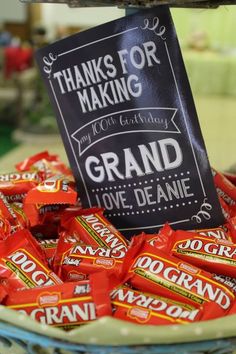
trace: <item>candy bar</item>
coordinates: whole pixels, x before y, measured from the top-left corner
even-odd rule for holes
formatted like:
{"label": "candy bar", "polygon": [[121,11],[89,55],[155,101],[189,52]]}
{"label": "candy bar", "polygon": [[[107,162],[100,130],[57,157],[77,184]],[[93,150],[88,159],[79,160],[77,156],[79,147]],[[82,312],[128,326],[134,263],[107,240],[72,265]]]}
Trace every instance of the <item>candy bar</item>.
{"label": "candy bar", "polygon": [[59,175],[57,176],[53,176],[42,182],[36,187],[31,189],[27,194],[25,198],[25,204],[75,204],[77,200],[77,194],[75,190],[69,185],[69,180],[63,176]]}
{"label": "candy bar", "polygon": [[23,209],[23,207],[22,203],[16,202],[10,204],[12,209],[14,212],[17,218],[17,221],[19,228],[23,229],[25,228],[29,228],[30,224],[29,220],[26,215]]}
{"label": "candy bar", "polygon": [[39,243],[41,247],[45,254],[48,264],[51,265],[54,256],[57,248],[58,240],[59,239],[46,239],[44,240],[40,240]]}
{"label": "candy bar", "polygon": [[[109,315],[111,314],[111,308],[109,296],[106,291],[106,287],[103,283],[103,279],[100,275],[97,280],[68,283],[40,288],[21,290],[14,292],[11,291],[5,302],[6,306],[27,315],[43,324],[46,324],[66,329],[72,329],[80,325],[93,321],[100,316]],[[96,292],[97,282],[99,281],[103,289]]]}
{"label": "candy bar", "polygon": [[11,231],[11,226],[8,220],[3,217],[0,217],[0,240],[4,239],[8,237]]}
{"label": "candy bar", "polygon": [[121,276],[124,282],[129,282],[134,288],[166,297],[179,301],[183,301],[192,305],[202,304],[206,301],[214,301],[222,309],[222,315],[226,313],[232,305],[235,298],[232,292],[226,287],[214,280],[212,274],[201,269],[193,265],[168,254],[152,246],[143,238],[138,238],[134,241],[132,246],[128,251],[123,264],[123,268]]}
{"label": "candy bar", "polygon": [[1,174],[0,177],[0,192],[1,192],[5,195],[7,200],[10,202],[18,202],[23,200],[26,195],[28,191],[37,186],[41,179],[38,173],[33,171],[27,171],[23,172],[15,172],[7,174]]}
{"label": "candy bar", "polygon": [[219,196],[219,199],[223,215],[224,215],[224,217],[227,221],[232,217],[233,217],[235,213],[230,209],[229,205],[225,202],[223,198]]}
{"label": "candy bar", "polygon": [[90,274],[97,272],[103,269],[117,273],[120,272],[125,252],[120,250],[114,249],[108,249],[96,247],[96,248],[88,245],[84,245],[76,244],[66,252],[63,252],[59,260],[57,255],[58,268],[57,273],[63,281],[70,281],[76,279],[76,275],[79,279],[85,278]]}
{"label": "candy bar", "polygon": [[[67,204],[38,204],[34,203],[30,204],[24,202],[23,207],[24,212],[27,216],[28,219],[31,226],[32,227],[37,225],[38,226],[49,223],[52,225],[56,223],[58,224],[59,223],[60,213],[62,211],[67,207]],[[53,200],[52,196],[50,196],[50,199]]]}
{"label": "candy bar", "polygon": [[97,247],[117,249],[118,250],[126,251],[128,246],[128,242],[122,235],[103,215],[103,209],[99,208],[92,208],[90,209],[83,209],[75,213],[74,217],[68,216],[62,221],[63,227],[67,229],[68,232],[74,235],[77,239],[82,241],[86,244]]}
{"label": "candy bar", "polygon": [[215,238],[224,240],[228,240],[231,241],[231,236],[229,230],[224,227],[217,227],[219,228],[203,229],[197,229],[193,231],[196,234],[202,235],[211,238]]}
{"label": "candy bar", "polygon": [[60,161],[57,155],[52,155],[47,152],[48,151],[44,151],[27,158],[23,161],[17,164],[16,165],[17,170],[20,171],[36,170],[37,171],[41,174],[44,179],[46,179],[54,175],[63,174],[69,176],[73,179],[71,171],[65,164]]}
{"label": "candy bar", "polygon": [[3,193],[0,192],[0,214],[4,220],[7,220],[11,227],[11,232],[13,232],[17,230],[22,228],[22,224],[19,221],[18,216],[13,209],[13,207],[8,203],[6,198]]}
{"label": "candy bar", "polygon": [[0,280],[7,284],[11,289],[30,288],[41,286],[57,284],[61,284],[62,282],[55,273],[52,272],[47,265],[44,254],[43,254],[41,249],[31,235],[29,231],[25,230],[21,230],[13,234],[5,240],[0,243]]}
{"label": "candy bar", "polygon": [[236,211],[236,188],[224,175],[217,171],[213,169],[212,168],[213,173],[214,181],[218,195],[229,205],[229,207]]}
{"label": "candy bar", "polygon": [[236,186],[236,175],[235,173],[225,172],[223,174],[225,178],[227,178],[232,184]]}
{"label": "candy bar", "polygon": [[218,317],[220,313],[218,306],[211,302],[207,302],[200,306],[191,306],[187,304],[149,293],[146,293],[123,286],[115,289],[111,292],[111,301],[114,308],[113,313],[113,317],[118,318],[122,320],[126,320],[140,324],[158,325],[179,324],[185,324],[193,322],[212,319]]}
{"label": "candy bar", "polygon": [[[160,232],[160,239],[155,239],[154,246],[163,250],[163,244],[166,244],[165,252],[177,257],[194,265],[208,271],[233,277],[236,277],[236,244],[233,244],[232,241],[204,236],[200,234],[181,230],[173,231],[167,224]],[[162,244],[159,242],[162,238]]]}

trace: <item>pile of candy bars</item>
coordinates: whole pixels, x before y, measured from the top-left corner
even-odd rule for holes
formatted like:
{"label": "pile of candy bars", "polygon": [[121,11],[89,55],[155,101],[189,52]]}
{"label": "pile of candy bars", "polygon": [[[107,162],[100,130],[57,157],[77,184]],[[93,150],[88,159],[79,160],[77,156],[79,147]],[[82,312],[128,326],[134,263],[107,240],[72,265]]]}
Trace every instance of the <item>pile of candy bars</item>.
{"label": "pile of candy bars", "polygon": [[236,313],[236,175],[224,175],[214,170],[213,174],[216,187],[225,217],[225,224],[213,229],[184,231],[180,230],[173,230],[167,222],[156,234],[144,234],[134,235],[129,242],[106,218],[101,208],[83,209],[79,201],[72,173],[69,168],[62,163],[57,156],[42,152],[16,165],[16,172],[0,175],[0,301],[2,305],[28,315],[41,323],[68,329],[90,322],[102,316],[110,316],[140,324],[162,325],[169,324],[183,324],[211,319]]}

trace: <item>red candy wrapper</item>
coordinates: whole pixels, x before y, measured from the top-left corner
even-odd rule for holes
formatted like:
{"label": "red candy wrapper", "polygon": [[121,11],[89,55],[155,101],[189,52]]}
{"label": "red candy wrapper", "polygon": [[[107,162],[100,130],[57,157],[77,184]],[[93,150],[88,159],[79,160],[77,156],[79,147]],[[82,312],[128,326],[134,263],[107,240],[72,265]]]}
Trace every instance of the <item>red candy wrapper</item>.
{"label": "red candy wrapper", "polygon": [[220,315],[219,307],[212,302],[205,302],[202,306],[198,307],[191,306],[187,304],[149,293],[144,293],[140,291],[129,288],[124,286],[114,289],[111,293],[111,300],[114,308],[113,313],[113,317],[123,320],[127,320],[139,324],[158,325],[185,324],[199,321],[203,321],[216,318]]}
{"label": "red candy wrapper", "polygon": [[51,155],[46,151],[44,151],[27,158],[23,161],[17,164],[16,165],[17,170],[20,171],[35,170],[40,172],[44,180],[54,175],[62,174],[65,175],[69,176],[73,180],[72,172],[71,171],[65,164],[61,162],[57,155]]}
{"label": "red candy wrapper", "polygon": [[71,234],[75,236],[78,240],[86,244],[97,247],[117,249],[123,251],[127,251],[128,242],[120,232],[105,218],[103,214],[104,210],[100,208],[92,208],[90,209],[81,209],[80,211],[76,212],[74,216],[66,216],[66,218],[62,219],[62,226]]}
{"label": "red candy wrapper", "polygon": [[16,164],[15,166],[18,171],[25,171],[35,169],[39,170],[43,170],[45,168],[40,168],[44,161],[49,161],[57,157],[50,155],[47,151],[43,151],[27,158],[23,161]]}
{"label": "red candy wrapper", "polygon": [[46,324],[67,329],[72,329],[78,326],[92,321],[101,316],[107,316],[111,315],[111,307],[109,293],[107,290],[107,280],[103,273],[99,274],[96,274],[96,279],[93,278],[89,281],[83,281],[70,283],[66,283],[59,285],[49,286],[41,288],[22,290],[15,292],[11,291],[5,302],[6,306],[27,315],[43,324]]}
{"label": "red candy wrapper", "polygon": [[11,226],[7,219],[0,217],[0,240],[6,239],[9,236],[11,232]]}
{"label": "red candy wrapper", "polygon": [[[29,204],[25,203],[24,202],[23,207],[24,212],[28,219],[31,227],[38,226],[45,224],[49,224],[53,225],[57,224],[57,228],[58,228],[60,220],[60,213],[65,209],[67,205],[65,204],[40,204],[34,203],[36,204]],[[56,228],[56,233],[58,232]],[[52,195],[51,198],[52,200]]]}
{"label": "red candy wrapper", "polygon": [[13,208],[7,201],[5,196],[0,191],[0,216],[10,224],[11,228],[11,232],[13,232],[19,229],[22,229],[22,222],[21,224],[22,219],[19,220],[19,215],[17,215]]}
{"label": "red candy wrapper", "polygon": [[62,282],[55,273],[54,273],[49,269],[45,260],[45,257],[40,247],[27,230],[22,230],[13,234],[4,241],[0,241],[0,280],[10,286],[8,287],[13,289],[26,288],[31,288],[39,286],[43,286],[57,284],[61,284]]}
{"label": "red candy wrapper", "polygon": [[26,171],[24,172],[15,172],[7,174],[1,174],[0,177],[0,192],[1,192],[5,195],[8,202],[21,202],[24,198],[29,190],[37,186],[41,180],[41,179],[38,173],[33,171]]}
{"label": "red candy wrapper", "polygon": [[14,202],[16,203],[11,203],[11,207],[15,214],[16,215],[19,227],[19,228],[23,229],[25,228],[29,228],[30,224],[28,219],[23,209],[23,205],[22,203],[18,203]]}
{"label": "red candy wrapper", "polygon": [[233,303],[235,298],[233,294],[228,288],[213,280],[213,275],[177,258],[166,253],[152,246],[142,237],[133,241],[133,245],[129,250],[124,260],[121,277],[124,282],[128,281],[134,288],[144,291],[153,293],[162,296],[193,305],[200,304],[211,301],[215,302],[221,310],[221,314],[225,315]]}
{"label": "red candy wrapper", "polygon": [[225,178],[227,178],[232,184],[236,186],[236,175],[235,173],[225,172],[223,174]]}
{"label": "red candy wrapper", "polygon": [[35,232],[43,235],[48,238],[52,238],[54,235],[58,235],[58,229],[60,225],[62,217],[67,217],[82,209],[81,206],[76,205],[72,206],[68,206],[67,204],[32,204],[23,203],[23,210],[29,221],[31,228],[34,227]]}
{"label": "red candy wrapper", "polygon": [[194,265],[208,271],[233,277],[236,277],[236,244],[233,244],[231,241],[222,239],[214,238],[191,232],[179,230],[175,231],[171,229],[167,224],[163,229],[160,230],[160,238],[154,242],[154,246],[163,250],[163,244],[166,245],[165,252],[177,257]]}
{"label": "red candy wrapper", "polygon": [[48,264],[51,265],[57,248],[58,240],[59,239],[46,239],[44,240],[40,240],[39,243],[40,246],[44,252],[47,260]]}
{"label": "red candy wrapper", "polygon": [[97,248],[87,245],[76,244],[66,252],[62,253],[60,258],[58,261],[58,254],[56,257],[58,263],[57,269],[57,273],[63,281],[68,281],[77,280],[82,278],[86,279],[90,274],[103,270],[111,271],[117,273],[121,272],[121,268],[125,254],[126,252],[115,249],[111,249]]}
{"label": "red candy wrapper", "polygon": [[63,176],[59,175],[58,176],[54,176],[42,182],[36,187],[30,190],[27,194],[25,200],[25,204],[76,204],[77,198],[77,194],[74,189],[70,187],[68,179]]}
{"label": "red candy wrapper", "polygon": [[219,199],[222,211],[224,217],[227,221],[230,220],[231,217],[234,216],[234,212],[230,209],[229,205],[224,201],[222,197],[219,196]]}
{"label": "red candy wrapper", "polygon": [[3,303],[8,295],[8,289],[6,289],[6,287],[2,284],[0,284],[0,304],[4,304]]}
{"label": "red candy wrapper", "polygon": [[236,212],[236,188],[224,175],[217,171],[213,169],[213,173],[214,181],[218,195],[227,203],[234,213]]}
{"label": "red candy wrapper", "polygon": [[[52,267],[56,274],[57,273],[59,272],[59,268],[63,259],[67,256],[72,247],[77,244],[80,244],[77,239],[73,236],[64,231],[60,232],[56,250],[54,255]],[[77,274],[75,280],[83,280],[84,278],[84,276],[78,279]]]}
{"label": "red candy wrapper", "polygon": [[196,234],[197,234],[211,238],[215,238],[225,240],[232,241],[231,236],[231,234],[228,228],[226,226],[224,227],[220,227],[209,229],[200,229],[192,231]]}
{"label": "red candy wrapper", "polygon": [[226,224],[225,225],[225,226],[229,231],[233,242],[236,243],[236,216],[235,216],[231,218],[230,218]]}

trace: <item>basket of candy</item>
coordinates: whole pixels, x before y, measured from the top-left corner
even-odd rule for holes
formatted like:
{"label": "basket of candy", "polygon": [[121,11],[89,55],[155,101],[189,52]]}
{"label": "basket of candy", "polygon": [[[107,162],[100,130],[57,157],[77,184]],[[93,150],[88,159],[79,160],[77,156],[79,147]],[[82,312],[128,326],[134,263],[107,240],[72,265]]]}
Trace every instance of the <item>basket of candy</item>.
{"label": "basket of candy", "polygon": [[228,196],[231,204],[222,203],[228,219],[224,225],[214,229],[189,231],[174,230],[167,224],[156,234],[140,234],[127,241],[104,216],[101,208],[82,209],[77,197],[71,172],[57,157],[46,152],[42,152],[17,164],[15,172],[1,175],[1,229],[0,267],[1,271],[1,305],[0,309],[2,353],[8,352],[37,353],[49,353],[53,350],[58,353],[162,353],[230,353],[234,350],[235,322],[235,259],[236,255],[234,205],[236,188],[234,175],[225,176],[215,171],[214,181],[218,190]]}
{"label": "basket of candy", "polygon": [[[155,13],[149,12],[117,21],[58,42],[39,51],[37,59],[56,111],[60,129],[74,174],[57,156],[44,151],[17,163],[13,172],[0,175],[0,317],[1,353],[165,353],[232,353],[235,347],[236,281],[236,176],[223,174],[213,170],[214,185],[194,107],[168,10],[164,9]],[[143,6],[144,2],[109,2],[113,5],[138,5]],[[118,216],[123,223],[119,230],[111,223]],[[84,6],[84,1],[65,1],[74,6]],[[101,199],[107,205],[110,212],[101,207]],[[129,235],[124,236],[122,231],[129,230]],[[119,211],[111,212],[114,205]],[[203,223],[204,229],[196,227]]]}

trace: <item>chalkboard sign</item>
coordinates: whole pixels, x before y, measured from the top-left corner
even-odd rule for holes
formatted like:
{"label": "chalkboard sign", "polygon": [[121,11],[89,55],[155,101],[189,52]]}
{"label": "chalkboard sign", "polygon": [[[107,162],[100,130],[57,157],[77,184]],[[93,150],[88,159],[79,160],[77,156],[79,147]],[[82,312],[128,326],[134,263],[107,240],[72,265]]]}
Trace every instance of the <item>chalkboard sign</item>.
{"label": "chalkboard sign", "polygon": [[84,207],[99,206],[105,207],[107,216],[120,231],[127,235],[135,234],[141,231],[154,232],[167,221],[175,228],[189,229],[216,226],[223,222],[223,218],[215,190],[207,156],[192,96],[174,27],[168,7],[161,6],[154,9],[147,10],[116,20],[56,42],[38,51],[36,57],[57,115],[59,126],[69,160],[75,176],[80,197]]}

